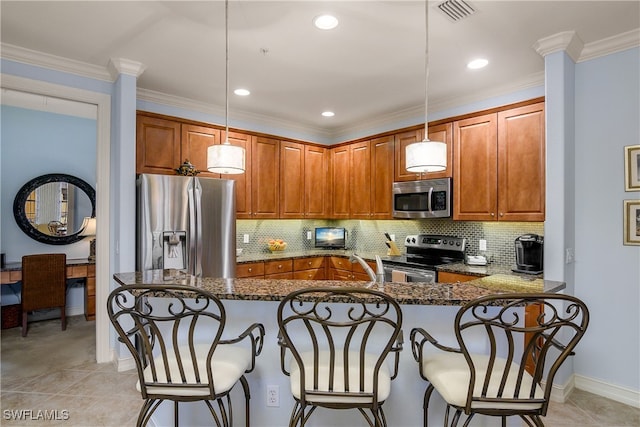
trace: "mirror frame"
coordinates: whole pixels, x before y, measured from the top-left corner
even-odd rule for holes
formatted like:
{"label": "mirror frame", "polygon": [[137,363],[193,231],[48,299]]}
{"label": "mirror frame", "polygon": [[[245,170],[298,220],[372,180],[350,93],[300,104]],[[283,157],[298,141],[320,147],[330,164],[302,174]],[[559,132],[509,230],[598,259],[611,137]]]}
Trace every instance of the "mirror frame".
{"label": "mirror frame", "polygon": [[54,173],[56,174],[50,174],[42,175],[29,181],[20,188],[14,200],[13,211],[15,220],[20,229],[31,238],[39,242],[52,245],[65,245],[75,243],[85,238],[79,234],[83,231],[81,229],[75,233],[64,236],[53,236],[45,234],[37,229],[28,221],[25,210],[25,206],[28,196],[37,188],[45,184],[55,182],[66,182],[75,186],[84,191],[91,201],[91,216],[95,217],[95,206],[96,202],[95,191],[93,187],[82,179],[71,175]]}

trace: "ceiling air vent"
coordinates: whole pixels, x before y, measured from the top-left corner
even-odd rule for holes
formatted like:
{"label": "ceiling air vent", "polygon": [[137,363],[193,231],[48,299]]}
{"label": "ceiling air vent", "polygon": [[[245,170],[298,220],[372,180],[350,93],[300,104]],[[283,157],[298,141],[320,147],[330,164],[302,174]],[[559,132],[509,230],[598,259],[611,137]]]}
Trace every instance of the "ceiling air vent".
{"label": "ceiling air vent", "polygon": [[439,4],[438,7],[447,17],[453,21],[458,21],[471,15],[475,12],[474,8],[469,5],[469,3],[462,0],[448,0]]}

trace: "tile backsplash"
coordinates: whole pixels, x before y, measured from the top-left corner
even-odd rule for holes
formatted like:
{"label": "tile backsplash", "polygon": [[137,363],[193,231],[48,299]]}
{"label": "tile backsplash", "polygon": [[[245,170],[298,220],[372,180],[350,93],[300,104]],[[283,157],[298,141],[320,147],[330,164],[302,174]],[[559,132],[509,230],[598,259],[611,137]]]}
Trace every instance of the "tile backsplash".
{"label": "tile backsplash", "polygon": [[[456,221],[449,219],[426,219],[424,220],[236,220],[236,238],[237,248],[243,248],[243,254],[251,254],[268,253],[267,242],[271,239],[281,239],[287,242],[287,251],[298,251],[314,249],[313,232],[315,227],[328,226],[344,227],[347,231],[347,249],[368,254],[387,254],[384,232],[395,235],[395,240],[400,250],[404,253],[404,240],[407,235],[424,233],[429,234],[441,234],[467,238],[467,255],[485,255],[494,265],[515,266],[514,239],[523,234],[530,233],[544,235],[544,224],[527,222],[478,222]],[[481,238],[487,241],[487,251],[479,251],[478,242]],[[249,243],[242,243],[245,233],[249,238]],[[307,240],[307,232],[311,232],[312,240]]]}

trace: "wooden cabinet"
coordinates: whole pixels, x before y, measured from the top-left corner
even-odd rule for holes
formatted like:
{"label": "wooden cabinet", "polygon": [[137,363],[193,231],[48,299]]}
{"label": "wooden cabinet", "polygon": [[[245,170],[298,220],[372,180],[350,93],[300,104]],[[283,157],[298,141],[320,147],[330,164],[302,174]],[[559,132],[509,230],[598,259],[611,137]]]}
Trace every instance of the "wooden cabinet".
{"label": "wooden cabinet", "polygon": [[175,169],[181,165],[183,161],[181,155],[181,124],[177,121],[155,117],[138,114],[136,120],[136,173],[175,174]]}
{"label": "wooden cabinet", "polygon": [[304,185],[305,165],[305,150],[303,144],[283,141],[280,144],[280,180],[279,184],[280,188],[279,215],[280,218],[303,218],[305,210],[305,189]]}
{"label": "wooden cabinet", "polygon": [[[251,192],[252,160],[252,141],[254,137],[248,134],[236,132],[229,132],[228,140],[231,145],[240,146],[245,149],[245,174],[223,174],[219,176],[224,179],[231,179],[235,181],[236,201],[236,212],[237,218],[242,219],[251,218],[252,206]],[[223,142],[226,135],[223,130],[222,134]]]}
{"label": "wooden cabinet", "polygon": [[181,154],[182,164],[187,158],[200,172],[197,177],[204,177],[219,178],[221,174],[212,173],[207,170],[207,155],[208,147],[216,144],[220,144],[220,131],[211,127],[200,126],[189,124],[181,124]]}
{"label": "wooden cabinet", "polygon": [[261,262],[256,262],[237,264],[236,267],[236,278],[264,278],[265,268],[264,262],[260,261]]}
{"label": "wooden cabinet", "polygon": [[213,127],[201,126],[155,116],[138,113],[136,123],[136,172],[175,175],[175,171],[187,158],[200,172],[199,176],[219,178],[220,174],[214,174],[207,171],[207,150],[209,146],[220,143],[220,131]]}
{"label": "wooden cabinet", "polygon": [[349,146],[345,145],[331,149],[331,198],[332,212],[331,217],[335,219],[348,219],[350,211],[349,209],[350,183],[350,166],[351,150]]}
{"label": "wooden cabinet", "polygon": [[[369,275],[367,274],[359,263],[351,263],[348,258],[333,256],[328,258],[329,262],[328,271],[328,279],[331,280],[358,281],[370,281]],[[375,263],[368,261],[367,263],[375,272]]]}
{"label": "wooden cabinet", "polygon": [[387,136],[351,144],[332,149],[332,185],[333,203],[332,218],[375,219],[392,219],[392,193],[394,140],[392,136]]}
{"label": "wooden cabinet", "polygon": [[95,265],[88,265],[87,269],[85,285],[85,296],[84,300],[85,310],[85,320],[95,320],[96,314],[96,270]]}
{"label": "wooden cabinet", "polygon": [[447,144],[447,168],[441,172],[419,173],[414,173],[406,171],[406,147],[410,144],[424,140],[424,129],[410,131],[399,133],[395,135],[395,157],[394,180],[395,182],[452,177],[453,171],[453,147],[452,140],[453,128],[453,123],[443,123],[429,127],[429,139],[433,141],[444,142]]}
{"label": "wooden cabinet", "polygon": [[331,195],[330,180],[330,160],[329,149],[310,145],[305,145],[304,191],[305,203],[305,218],[314,218],[321,219],[330,217],[331,210],[330,199]]}
{"label": "wooden cabinet", "polygon": [[446,272],[437,272],[438,279],[437,279],[438,283],[448,283],[465,282],[480,278],[477,276],[475,276],[458,273]]}
{"label": "wooden cabinet", "polygon": [[285,259],[283,260],[265,261],[264,266],[265,275],[265,279],[293,279],[293,260],[289,259]]}
{"label": "wooden cabinet", "polygon": [[251,183],[251,205],[250,218],[257,219],[278,218],[279,214],[280,154],[280,141],[259,136],[253,137],[251,150],[252,160]]}
{"label": "wooden cabinet", "polygon": [[488,221],[500,220],[517,221],[543,221],[545,210],[545,156],[544,103],[537,103],[526,106],[470,118],[454,122],[454,150],[454,187],[453,220]]}
{"label": "wooden cabinet", "polygon": [[322,280],[326,279],[326,271],[324,257],[310,257],[306,258],[293,259],[293,278],[300,280]]}

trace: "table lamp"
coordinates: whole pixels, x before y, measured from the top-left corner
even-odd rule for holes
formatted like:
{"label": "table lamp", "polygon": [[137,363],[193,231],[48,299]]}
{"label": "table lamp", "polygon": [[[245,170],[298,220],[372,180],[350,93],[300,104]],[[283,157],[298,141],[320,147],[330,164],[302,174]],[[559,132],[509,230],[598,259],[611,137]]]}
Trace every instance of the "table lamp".
{"label": "table lamp", "polygon": [[[81,229],[80,236],[87,237],[92,237],[96,235],[96,217],[85,217],[82,224]],[[96,239],[92,238],[90,241],[89,257],[88,258],[89,261],[95,261],[95,245]]]}

